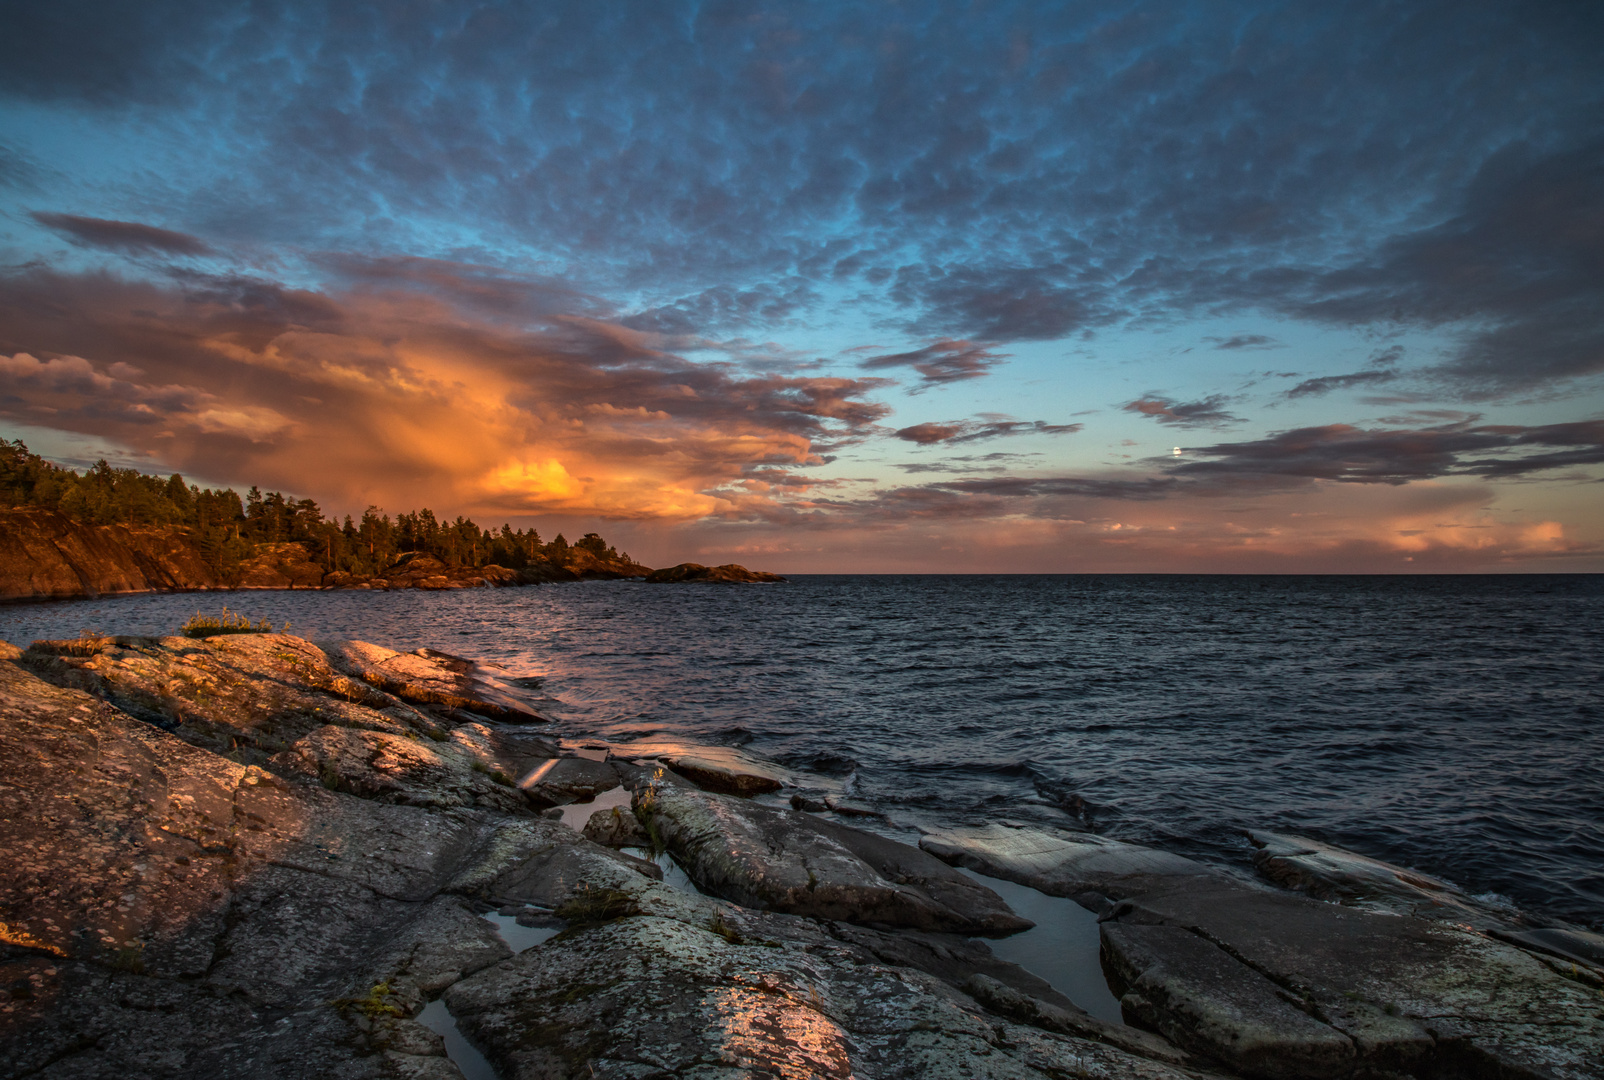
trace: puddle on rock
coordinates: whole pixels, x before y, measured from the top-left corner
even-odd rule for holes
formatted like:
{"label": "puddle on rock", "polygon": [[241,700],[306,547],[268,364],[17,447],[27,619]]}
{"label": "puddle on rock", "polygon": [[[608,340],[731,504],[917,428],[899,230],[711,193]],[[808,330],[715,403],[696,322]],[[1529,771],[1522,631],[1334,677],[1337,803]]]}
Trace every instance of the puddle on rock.
{"label": "puddle on rock", "polygon": [[999,894],[1016,913],[1036,923],[1034,929],[1002,939],[984,939],[996,957],[1017,964],[1042,979],[1088,1013],[1110,1023],[1124,1024],[1119,1005],[1108,986],[1100,964],[1097,916],[1070,899],[1050,896],[1030,887],[960,869],[964,873]]}
{"label": "puddle on rock", "polygon": [[628,810],[631,804],[631,793],[626,789],[620,787],[601,793],[588,802],[567,804],[561,807],[563,822],[581,833],[590,817],[598,810],[608,810],[620,806]]}
{"label": "puddle on rock", "polygon": [[525,926],[518,923],[515,916],[506,915],[490,912],[481,916],[493,923],[504,942],[516,953],[520,953],[551,938],[560,932],[561,927],[541,927]]}
{"label": "puddle on rock", "polygon": [[417,1021],[444,1038],[447,1055],[452,1062],[456,1064],[466,1080],[498,1080],[497,1074],[479,1050],[471,1044],[459,1030],[456,1022],[447,1009],[443,999],[437,999],[428,1004],[416,1017]]}
{"label": "puddle on rock", "polygon": [[621,851],[637,858],[654,863],[663,871],[663,883],[684,892],[695,894],[703,894],[689,876],[667,852],[662,852],[654,858],[646,849],[634,847],[624,847]]}

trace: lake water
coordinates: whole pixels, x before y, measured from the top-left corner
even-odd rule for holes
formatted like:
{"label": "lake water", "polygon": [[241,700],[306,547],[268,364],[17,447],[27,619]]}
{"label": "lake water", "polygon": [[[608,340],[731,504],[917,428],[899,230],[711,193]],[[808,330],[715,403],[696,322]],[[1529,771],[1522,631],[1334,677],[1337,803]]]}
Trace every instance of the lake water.
{"label": "lake water", "polygon": [[1002,819],[1077,826],[1239,867],[1248,865],[1247,827],[1294,831],[1445,878],[1474,893],[1499,893],[1529,910],[1601,927],[1604,906],[1604,577],[807,576],[776,586],[654,586],[626,581],[454,592],[270,592],[145,596],[0,608],[0,638],[17,643],[92,629],[110,633],[171,633],[197,608],[215,614],[222,604],[308,637],[354,637],[401,649],[427,646],[498,661],[539,683],[559,735],[615,741],[666,735],[748,749],[846,782],[854,798],[880,805],[898,824],[935,826]]}

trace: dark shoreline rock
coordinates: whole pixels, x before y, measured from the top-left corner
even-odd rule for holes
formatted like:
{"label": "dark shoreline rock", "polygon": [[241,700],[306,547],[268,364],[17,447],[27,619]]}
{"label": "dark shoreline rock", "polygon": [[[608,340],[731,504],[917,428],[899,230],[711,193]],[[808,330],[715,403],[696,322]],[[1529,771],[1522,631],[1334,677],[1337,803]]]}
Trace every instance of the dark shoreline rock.
{"label": "dark shoreline rock", "polygon": [[713,567],[687,562],[672,567],[652,571],[645,578],[646,582],[655,584],[666,583],[778,583],[787,580],[782,576],[766,572],[752,571],[737,564],[729,564]]}
{"label": "dark shoreline rock", "polygon": [[1004,935],[1028,929],[1034,924],[1014,914],[999,896],[913,847],[817,819],[801,812],[758,805],[736,797],[689,790],[673,784],[661,783],[634,790],[634,812],[702,888],[746,906],[828,919],[975,935]]}
{"label": "dark shoreline rock", "polygon": [[[1372,894],[1337,903],[1244,880],[1165,853],[1077,834],[995,826],[930,835],[920,849],[808,814],[694,789],[661,768],[579,757],[461,707],[460,696],[491,704],[473,661],[428,650],[407,654],[271,634],[207,639],[97,638],[0,648],[0,943],[0,1078],[461,1078],[417,1014],[437,994],[502,1074],[534,1077],[787,1075],[1023,1080],[1224,1076],[1361,1080],[1410,1076],[1580,1080],[1604,1076],[1597,936],[1517,925],[1480,934],[1453,921],[1366,909]],[[997,895],[937,860],[936,855],[1075,898],[1102,911],[1103,957],[1130,1018],[1154,1032],[1101,1023],[970,935],[1024,928]],[[511,780],[549,762],[543,776],[572,773],[562,795],[625,780],[639,810],[591,815],[600,844],[538,811]],[[1337,893],[1408,872],[1282,837],[1264,846]],[[666,885],[659,868],[609,845],[639,839],[665,844],[715,897]],[[479,912],[498,909],[566,928],[517,957]],[[364,680],[351,658],[389,670],[410,699]]]}
{"label": "dark shoreline rock", "polygon": [[[953,862],[1075,900],[1101,913],[1102,958],[1128,1019],[1248,1076],[1318,1078],[1397,1074],[1575,1078],[1604,1076],[1604,1019],[1595,985],[1578,969],[1511,946],[1507,932],[1479,933],[1468,923],[1398,911],[1397,883],[1409,891],[1447,896],[1447,886],[1326,845],[1260,834],[1260,868],[1277,880],[1311,883],[1346,904],[1259,885],[1172,855],[1096,837],[1018,827],[993,826],[931,834],[920,846]],[[1301,865],[1275,862],[1314,855]]]}

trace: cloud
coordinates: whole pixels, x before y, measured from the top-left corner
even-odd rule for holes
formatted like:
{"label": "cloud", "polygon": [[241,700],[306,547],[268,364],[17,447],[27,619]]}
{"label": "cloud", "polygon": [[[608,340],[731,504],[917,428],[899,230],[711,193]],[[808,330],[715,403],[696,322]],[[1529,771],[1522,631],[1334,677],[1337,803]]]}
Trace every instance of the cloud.
{"label": "cloud", "polygon": [[965,340],[941,339],[924,348],[908,352],[876,356],[861,361],[859,367],[866,370],[883,370],[896,367],[911,367],[921,374],[923,387],[933,386],[981,377],[1010,354],[995,352],[991,345]]}
{"label": "cloud", "polygon": [[1313,279],[1306,300],[1293,308],[1306,316],[1348,324],[1390,323],[1455,329],[1459,345],[1435,373],[1475,395],[1487,396],[1604,371],[1604,139],[1558,153],[1539,154],[1530,145],[1512,144],[1482,163],[1452,215],[1437,224],[1390,238],[1367,260]]}
{"label": "cloud", "polygon": [[1344,389],[1356,386],[1373,385],[1392,381],[1399,377],[1395,370],[1373,370],[1340,375],[1319,377],[1306,380],[1284,392],[1283,397],[1291,399],[1310,396],[1321,396],[1335,389]]}
{"label": "cloud", "polygon": [[1186,427],[1216,426],[1243,422],[1240,418],[1222,408],[1230,399],[1222,395],[1216,395],[1191,403],[1174,403],[1155,395],[1134,400],[1120,407],[1125,411],[1132,412],[1155,419],[1162,424]]}
{"label": "cloud", "polygon": [[627,316],[620,321],[629,327],[669,334],[704,334],[757,325],[771,327],[784,325],[818,302],[819,294],[812,284],[799,277],[781,282],[764,282],[742,287],[720,285],[680,299]]}
{"label": "cloud", "polygon": [[985,420],[981,421],[957,421],[949,423],[923,423],[898,430],[893,433],[893,437],[923,445],[941,443],[960,444],[996,438],[1032,434],[1062,435],[1076,433],[1083,429],[1083,424],[1052,425],[1042,421]]}
{"label": "cloud", "polygon": [[160,254],[198,256],[212,254],[212,248],[199,239],[188,234],[137,223],[44,212],[34,212],[29,215],[39,223],[65,236],[77,245],[134,254]]}
{"label": "cloud", "polygon": [[1233,335],[1229,338],[1205,337],[1204,340],[1214,342],[1215,350],[1261,350],[1287,347],[1274,338],[1259,334]]}
{"label": "cloud", "polygon": [[727,364],[697,364],[663,348],[661,337],[582,315],[552,313],[525,324],[482,316],[483,297],[449,288],[421,291],[381,276],[339,293],[289,290],[270,282],[194,275],[164,286],[101,274],[60,274],[34,267],[0,277],[0,347],[17,351],[0,361],[0,418],[99,436],[156,455],[170,467],[227,481],[281,487],[358,509],[371,500],[401,510],[423,502],[484,512],[569,514],[650,520],[754,513],[807,487],[794,477],[823,463],[827,446],[869,436],[888,410],[864,397],[884,380],[740,374]]}
{"label": "cloud", "polygon": [[1450,424],[1420,429],[1369,430],[1343,424],[1297,429],[1250,441],[1186,449],[1186,460],[1168,467],[1171,477],[1202,480],[1288,478],[1397,485],[1442,477],[1515,478],[1546,471],[1604,464],[1604,420],[1535,426]]}
{"label": "cloud", "polygon": [[[165,136],[111,181],[84,181],[115,205],[128,176],[141,176],[141,212],[199,235],[292,250],[391,251],[530,268],[595,295],[629,296],[632,327],[668,335],[777,324],[852,307],[923,335],[999,343],[1075,338],[1088,332],[1266,312],[1356,327],[1399,323],[1462,336],[1441,377],[1487,392],[1598,371],[1599,49],[1604,23],[1587,5],[1424,2],[1408,9],[1362,0],[1312,18],[1305,4],[1276,2],[1219,12],[1171,0],[1133,10],[1004,2],[949,17],[870,5],[733,8],[671,0],[512,8],[480,2],[404,8],[383,19],[338,19],[313,4],[237,10],[183,0],[127,5],[64,0],[15,12],[0,51],[0,94],[73,117],[91,149],[136,110]],[[1269,345],[1243,333],[1215,343],[1226,349]]]}
{"label": "cloud", "polygon": [[951,457],[934,462],[895,463],[895,467],[908,474],[929,473],[954,473],[999,472],[1005,468],[1003,462],[1017,461],[1041,456],[1037,454],[1019,454],[1003,452],[992,452],[984,455],[964,455]]}

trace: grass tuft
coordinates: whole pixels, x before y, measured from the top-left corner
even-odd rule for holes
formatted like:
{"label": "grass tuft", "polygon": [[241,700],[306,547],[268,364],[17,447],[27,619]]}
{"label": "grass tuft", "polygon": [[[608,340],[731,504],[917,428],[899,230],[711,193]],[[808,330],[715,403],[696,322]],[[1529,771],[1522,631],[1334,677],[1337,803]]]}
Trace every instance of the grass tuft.
{"label": "grass tuft", "polygon": [[614,889],[593,889],[585,885],[555,909],[554,915],[569,922],[569,930],[601,924],[642,913],[632,894]]}
{"label": "grass tuft", "polygon": [[[219,618],[197,612],[182,626],[181,631],[184,636],[194,638],[206,638],[225,634],[274,633],[275,629],[269,620],[263,619],[253,624],[248,617],[238,613],[231,613],[225,605]],[[290,624],[286,622],[281,632],[287,632]]]}

